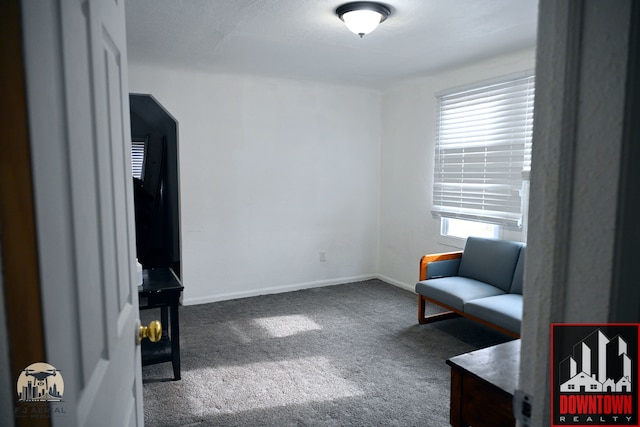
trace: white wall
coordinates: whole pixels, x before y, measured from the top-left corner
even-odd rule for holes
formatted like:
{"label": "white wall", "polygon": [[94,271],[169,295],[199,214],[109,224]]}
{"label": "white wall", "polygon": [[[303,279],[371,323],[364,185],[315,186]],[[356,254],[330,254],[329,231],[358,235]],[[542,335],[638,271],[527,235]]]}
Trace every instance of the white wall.
{"label": "white wall", "polygon": [[[418,277],[418,262],[423,254],[456,250],[457,248],[444,245],[438,241],[439,231],[439,221],[431,217],[433,170],[436,130],[436,93],[451,88],[518,72],[533,69],[535,64],[535,51],[531,49],[484,62],[408,82],[385,92],[383,96],[383,115],[381,153],[381,197],[380,220],[379,275],[388,282],[413,290]],[[501,237],[514,240],[521,239],[520,233],[510,233]]]}
{"label": "white wall", "polygon": [[[419,257],[425,253],[456,250],[439,242],[439,222],[431,217],[431,191],[436,124],[436,93],[447,89],[534,68],[536,52],[532,49],[408,82],[383,92],[308,82],[241,76],[219,75],[130,64],[130,91],[153,94],[179,121],[179,134],[183,276],[186,304],[219,300],[342,282],[375,276],[412,291],[417,278]],[[327,251],[327,262],[319,262],[319,251]],[[503,238],[520,239],[519,233],[511,233]]]}
{"label": "white wall", "polygon": [[[181,206],[182,260],[185,305],[336,283],[374,276],[377,270],[381,96],[377,91],[298,81],[219,75],[130,64],[129,83],[131,92],[152,94],[178,120]],[[327,262],[319,262],[319,251],[326,251]]]}

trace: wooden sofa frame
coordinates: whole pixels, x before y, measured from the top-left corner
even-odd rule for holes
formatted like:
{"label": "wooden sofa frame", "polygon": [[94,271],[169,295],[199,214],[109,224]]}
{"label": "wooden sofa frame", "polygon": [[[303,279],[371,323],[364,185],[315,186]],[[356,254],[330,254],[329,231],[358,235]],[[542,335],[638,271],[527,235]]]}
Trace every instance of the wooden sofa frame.
{"label": "wooden sofa frame", "polygon": [[[418,320],[419,324],[426,324],[438,321],[462,316],[494,329],[506,335],[516,338],[520,338],[520,335],[504,328],[487,321],[465,313],[431,298],[418,294]],[[425,255],[421,257],[420,264],[419,281],[427,280],[428,275],[427,271],[428,263],[432,262],[449,260],[462,258],[463,251],[450,252]],[[426,300],[444,308],[448,311],[425,316],[425,308]]]}

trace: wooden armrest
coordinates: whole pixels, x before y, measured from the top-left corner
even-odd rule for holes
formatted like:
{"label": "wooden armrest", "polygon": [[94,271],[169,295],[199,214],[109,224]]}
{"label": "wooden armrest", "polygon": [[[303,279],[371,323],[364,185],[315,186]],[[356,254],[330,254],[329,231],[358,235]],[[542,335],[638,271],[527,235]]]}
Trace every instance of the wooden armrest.
{"label": "wooden armrest", "polygon": [[456,251],[454,252],[450,252],[434,254],[430,254],[422,256],[420,262],[419,281],[426,280],[427,276],[427,264],[430,262],[442,261],[461,258],[463,251]]}

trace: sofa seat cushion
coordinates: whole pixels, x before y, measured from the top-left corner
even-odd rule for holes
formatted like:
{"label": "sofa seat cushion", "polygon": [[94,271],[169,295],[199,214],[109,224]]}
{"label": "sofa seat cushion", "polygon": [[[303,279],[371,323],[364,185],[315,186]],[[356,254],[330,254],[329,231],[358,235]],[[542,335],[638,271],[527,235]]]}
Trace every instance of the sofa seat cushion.
{"label": "sofa seat cushion", "polygon": [[425,280],[417,283],[415,288],[416,292],[460,311],[463,311],[465,303],[477,299],[504,294],[503,291],[495,287],[473,279],[457,276]]}
{"label": "sofa seat cushion", "polygon": [[504,328],[515,333],[520,334],[523,307],[522,300],[522,295],[516,294],[506,294],[474,300],[469,302],[464,305],[464,313],[477,317]]}

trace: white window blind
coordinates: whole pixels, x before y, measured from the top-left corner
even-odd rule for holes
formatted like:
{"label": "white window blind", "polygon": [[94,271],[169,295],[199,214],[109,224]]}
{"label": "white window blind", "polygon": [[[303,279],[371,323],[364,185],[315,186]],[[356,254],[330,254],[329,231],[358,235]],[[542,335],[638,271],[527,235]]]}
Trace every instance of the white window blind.
{"label": "white window blind", "polygon": [[522,227],[522,200],[521,195],[523,172],[530,168],[533,119],[534,76],[530,73],[486,84],[438,95],[438,129],[436,146],[432,212],[434,216],[478,221],[515,228]]}
{"label": "white window blind", "polygon": [[140,140],[138,141],[132,141],[131,150],[131,156],[133,176],[138,179],[142,179],[143,167],[144,163],[145,145],[145,140]]}

